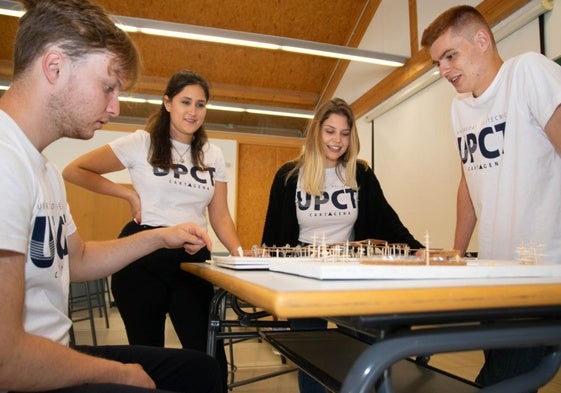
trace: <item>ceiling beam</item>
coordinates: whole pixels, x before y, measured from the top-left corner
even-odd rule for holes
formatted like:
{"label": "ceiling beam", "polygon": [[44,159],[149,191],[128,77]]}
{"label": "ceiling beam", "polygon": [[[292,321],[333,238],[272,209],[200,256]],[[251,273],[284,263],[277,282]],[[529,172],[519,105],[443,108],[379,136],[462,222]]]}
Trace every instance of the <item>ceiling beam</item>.
{"label": "ceiling beam", "polygon": [[[284,89],[262,88],[220,83],[211,83],[211,100],[220,101],[256,103],[273,100],[278,106],[285,107],[310,110],[314,108],[318,100],[318,94],[311,92]],[[142,92],[142,94],[161,96],[165,90],[169,78],[151,77],[141,77],[134,87],[132,92]],[[13,62],[5,60],[0,60],[0,80],[12,81]]]}
{"label": "ceiling beam", "polygon": [[318,94],[314,92],[309,92],[285,89],[244,86],[220,83],[212,83],[211,88],[212,100],[238,102],[260,102],[272,100],[278,105],[293,108],[304,109],[308,110],[313,109],[318,99]]}
{"label": "ceiling beam", "polygon": [[[284,89],[264,88],[219,83],[210,83],[211,97],[211,101],[219,101],[240,102],[253,103],[273,100],[279,106],[309,110],[314,107],[318,99],[318,94],[311,92],[300,91]],[[141,77],[139,81],[135,84],[134,91],[161,96],[165,90],[169,78],[155,77]]]}
{"label": "ceiling beam", "polygon": [[412,56],[416,54],[419,50],[418,26],[417,4],[416,0],[408,0],[409,16],[409,24],[410,46],[410,51]]}
{"label": "ceiling beam", "polygon": [[[427,49],[422,49],[417,52],[401,67],[396,69],[385,78],[356,100],[351,104],[356,118],[363,116],[372,109],[402,89],[433,68],[433,64]],[[483,15],[492,28],[494,26],[531,1],[529,0],[484,0],[476,7]]]}
{"label": "ceiling beam", "polygon": [[11,81],[12,79],[13,67],[13,63],[10,61],[0,59],[0,80],[4,80]]}

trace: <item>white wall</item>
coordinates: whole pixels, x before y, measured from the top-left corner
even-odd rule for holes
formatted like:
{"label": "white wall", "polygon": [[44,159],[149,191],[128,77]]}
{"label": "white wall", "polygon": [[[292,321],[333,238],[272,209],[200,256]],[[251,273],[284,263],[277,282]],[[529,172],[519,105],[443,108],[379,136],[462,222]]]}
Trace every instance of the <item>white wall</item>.
{"label": "white wall", "polygon": [[545,15],[545,52],[548,57],[554,59],[561,57],[561,0],[555,0],[553,10]]}
{"label": "white wall", "polygon": [[[92,139],[86,141],[66,138],[58,140],[46,148],[43,153],[61,170],[69,163],[76,158],[117,138],[129,134],[125,132],[105,130],[96,133]],[[232,216],[235,220],[236,214],[237,167],[237,156],[238,150],[237,145],[237,141],[233,140],[211,139],[209,141],[223,150],[226,166],[226,172],[228,179],[228,205]],[[131,180],[127,170],[120,171],[105,175],[105,176],[113,181],[125,184],[131,184]],[[228,251],[218,239],[212,228],[208,224],[208,231],[211,237],[213,244],[213,252],[224,253]]]}
{"label": "white wall", "polygon": [[386,197],[414,236],[422,242],[427,230],[433,247],[451,248],[453,239],[455,202],[454,192],[459,176],[459,161],[452,134],[449,127],[449,103],[453,96],[453,89],[443,81],[439,81],[374,121],[374,169],[382,185]]}
{"label": "white wall", "polygon": [[[408,0],[383,0],[378,9],[358,48],[384,53],[410,57]],[[354,101],[365,93],[386,76],[388,68],[383,66],[360,62],[350,62],[334,94],[336,96],[344,99],[349,103]]]}

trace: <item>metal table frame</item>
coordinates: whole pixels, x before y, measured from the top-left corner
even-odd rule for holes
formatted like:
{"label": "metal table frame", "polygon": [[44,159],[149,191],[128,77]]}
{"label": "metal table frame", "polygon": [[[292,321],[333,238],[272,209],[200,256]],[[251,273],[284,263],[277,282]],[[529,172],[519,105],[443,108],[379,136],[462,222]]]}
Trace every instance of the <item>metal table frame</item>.
{"label": "metal table frame", "polygon": [[[240,306],[239,299],[221,288],[216,290],[210,306],[209,317],[209,326],[206,352],[211,356],[215,357],[217,343],[221,340],[230,340],[230,360],[233,356],[232,345],[236,342],[243,340],[254,338],[259,338],[259,328],[289,328],[287,321],[265,320],[261,320],[271,315],[264,311],[247,312]],[[294,367],[290,367],[282,370],[263,374],[259,376],[242,380],[236,382],[233,377],[235,369],[231,369],[231,376],[228,386],[229,389],[289,373],[298,370]],[[242,332],[230,331],[226,331],[235,327],[246,327],[255,328],[255,331]],[[238,319],[227,319],[225,310],[229,306],[233,310]]]}
{"label": "metal table frame", "polygon": [[[412,283],[388,282],[329,282],[270,272],[241,272],[209,266],[196,266],[185,264],[184,269],[220,287],[211,306],[208,353],[213,355],[216,341],[229,336],[219,330],[230,323],[220,319],[217,306],[228,292],[272,314],[284,318],[323,317],[361,332],[377,331],[377,341],[359,356],[344,381],[341,393],[367,393],[375,386],[377,392],[388,393],[394,392],[387,376],[393,362],[408,357],[460,351],[514,347],[547,346],[551,350],[537,368],[531,372],[483,389],[487,393],[517,393],[535,389],[549,381],[559,369],[561,362],[561,277],[533,279],[503,280],[466,280],[451,282],[437,280]],[[243,324],[246,319],[242,317],[236,324]],[[250,318],[259,327],[260,321]]]}
{"label": "metal table frame", "polygon": [[[536,318],[536,310],[527,309],[528,314],[534,316],[529,319],[502,319],[503,315],[497,313],[490,324],[481,323],[425,327],[418,329],[399,329],[394,333],[381,329],[382,337],[361,354],[347,375],[340,393],[367,393],[376,385],[376,392],[385,393],[393,393],[388,371],[395,362],[411,356],[426,357],[432,354],[473,350],[539,346],[550,346],[550,352],[535,369],[530,372],[482,389],[485,393],[521,393],[534,390],[544,385],[554,377],[561,365],[561,318],[551,318],[551,314]],[[364,318],[358,330],[377,329],[379,321],[373,316]],[[518,315],[525,315],[524,310],[517,310]],[[445,318],[445,315],[438,313],[438,319]],[[425,315],[429,321],[431,316]],[[490,316],[487,312],[486,319]]]}

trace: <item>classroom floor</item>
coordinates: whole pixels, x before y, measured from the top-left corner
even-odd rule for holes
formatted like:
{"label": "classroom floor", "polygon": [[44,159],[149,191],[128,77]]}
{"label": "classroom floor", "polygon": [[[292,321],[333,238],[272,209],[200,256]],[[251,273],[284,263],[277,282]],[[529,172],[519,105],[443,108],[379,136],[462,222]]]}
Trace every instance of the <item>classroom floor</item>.
{"label": "classroom floor", "polygon": [[[253,339],[234,344],[234,361],[236,369],[234,376],[234,383],[243,383],[232,388],[235,393],[298,393],[297,372],[291,372],[273,378],[247,384],[243,384],[244,380],[250,379],[268,373],[291,369],[293,365],[288,362],[283,364],[281,356],[275,353],[269,344]],[[482,363],[482,355],[481,351],[435,355],[431,357],[431,365],[470,380],[474,379]],[[106,328],[104,319],[96,315],[95,321],[98,345],[115,344],[126,344],[127,340],[122,321],[116,307],[110,307],[109,312],[109,328]],[[82,321],[74,324],[75,337],[78,344],[92,344],[89,321]],[[561,371],[551,382],[538,391],[541,393],[556,393],[561,392]],[[166,326],[166,347],[181,347],[170,323]]]}

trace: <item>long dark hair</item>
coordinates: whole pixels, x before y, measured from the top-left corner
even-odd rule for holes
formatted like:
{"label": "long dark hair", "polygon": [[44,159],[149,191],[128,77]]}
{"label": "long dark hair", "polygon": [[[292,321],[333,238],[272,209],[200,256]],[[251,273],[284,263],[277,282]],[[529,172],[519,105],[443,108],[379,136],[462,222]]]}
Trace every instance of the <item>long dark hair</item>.
{"label": "long dark hair", "polygon": [[[163,101],[160,109],[150,117],[147,123],[146,130],[150,133],[151,145],[148,162],[152,165],[161,168],[170,169],[173,164],[172,160],[170,132],[170,114],[166,109]],[[164,93],[170,100],[182,91],[185,86],[198,85],[203,89],[207,102],[209,99],[209,86],[205,79],[193,71],[183,70],[171,76]],[[191,157],[193,165],[204,170],[204,155],[202,148],[209,139],[202,124],[194,134],[191,143]]]}

